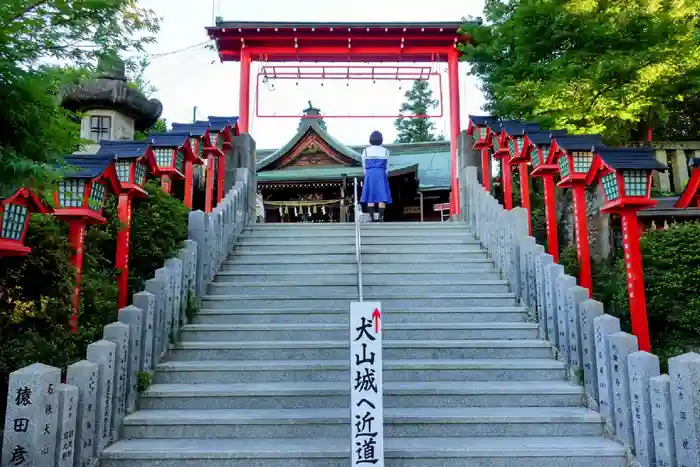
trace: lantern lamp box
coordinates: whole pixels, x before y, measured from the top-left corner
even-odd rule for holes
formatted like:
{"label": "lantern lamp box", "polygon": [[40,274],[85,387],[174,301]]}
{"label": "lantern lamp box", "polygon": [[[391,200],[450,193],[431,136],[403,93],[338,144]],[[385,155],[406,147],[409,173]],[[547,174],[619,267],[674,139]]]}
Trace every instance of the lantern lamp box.
{"label": "lantern lamp box", "polygon": [[164,133],[153,133],[149,134],[149,139],[155,155],[155,161],[157,168],[157,173],[161,176],[169,176],[175,179],[185,179],[185,167],[188,162],[198,165],[203,163],[201,159],[193,150],[190,133],[183,131],[175,131]]}
{"label": "lantern lamp box", "polygon": [[350,375],[351,439],[350,443],[351,457],[351,466],[364,465],[384,466],[383,399],[382,323],[381,302],[350,302]]}
{"label": "lantern lamp box", "polygon": [[127,192],[135,196],[142,197],[147,196],[144,186],[146,182],[148,171],[158,174],[158,168],[156,162],[155,152],[147,140],[131,141],[124,140],[110,141],[102,140],[97,155],[106,157],[110,156],[114,158],[117,175],[122,186],[122,191]]}
{"label": "lantern lamp box", "polygon": [[592,151],[596,152],[592,170],[587,179],[590,184],[599,180],[603,188],[605,203],[601,208],[601,212],[616,213],[623,211],[645,209],[655,205],[656,201],[650,199],[651,181],[652,170],[664,171],[667,166],[657,161],[651,147],[633,148],[611,148],[595,146]]}
{"label": "lantern lamp box", "polygon": [[118,195],[123,190],[116,171],[113,155],[99,155],[72,155],[64,158],[64,162],[61,167],[64,172],[63,178],[58,184],[58,189],[54,196],[55,207],[54,214],[66,220],[78,219],[89,223],[103,224],[107,220],[101,215],[106,197],[110,191]]}
{"label": "lantern lamp box", "polygon": [[470,115],[467,133],[473,140],[473,149],[483,149],[491,147],[492,143],[492,136],[493,132],[489,126],[489,122],[494,122],[498,121],[498,117],[490,116],[476,116]]}
{"label": "lantern lamp box", "polygon": [[531,132],[537,132],[541,130],[538,124],[527,122],[522,123],[511,123],[503,125],[503,130],[505,134],[505,142],[507,143],[509,151],[509,164],[519,164],[530,160],[523,156],[523,147],[526,133]]}
{"label": "lantern lamp box", "polygon": [[193,164],[196,165],[204,165],[204,148],[210,146],[211,131],[208,122],[203,123],[172,123],[172,131],[164,134],[183,133],[188,133],[190,137],[190,151],[194,157]]}
{"label": "lantern lamp box", "polygon": [[552,138],[567,136],[567,130],[552,130],[550,131],[529,133],[527,136],[528,141],[535,147],[532,151],[531,156],[532,170],[531,177],[542,177],[546,175],[554,176],[559,173],[559,168],[554,158],[554,154],[551,150],[552,142]]}
{"label": "lantern lamp box", "polygon": [[585,184],[588,173],[592,166],[593,158],[593,152],[592,147],[602,145],[602,136],[595,134],[591,135],[567,135],[559,137],[553,137],[550,152],[554,160],[558,166],[561,179],[557,185],[559,188],[570,188],[577,184]]}
{"label": "lantern lamp box", "polygon": [[24,241],[28,227],[31,213],[35,213],[46,214],[52,212],[52,208],[45,203],[40,199],[30,190],[26,188],[20,188],[7,198],[0,201],[0,256],[22,256],[31,252],[30,247],[24,245]]}

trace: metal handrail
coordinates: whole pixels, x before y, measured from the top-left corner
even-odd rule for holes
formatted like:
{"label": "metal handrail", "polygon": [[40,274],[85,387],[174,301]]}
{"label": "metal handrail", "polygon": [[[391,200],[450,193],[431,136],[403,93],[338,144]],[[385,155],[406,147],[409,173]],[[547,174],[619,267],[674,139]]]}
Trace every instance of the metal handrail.
{"label": "metal handrail", "polygon": [[358,296],[359,302],[363,302],[362,266],[361,255],[361,239],[360,218],[361,210],[358,195],[358,179],[354,177],[354,205],[355,211],[354,215],[355,227],[355,242],[356,250],[355,252],[356,256],[358,280]]}

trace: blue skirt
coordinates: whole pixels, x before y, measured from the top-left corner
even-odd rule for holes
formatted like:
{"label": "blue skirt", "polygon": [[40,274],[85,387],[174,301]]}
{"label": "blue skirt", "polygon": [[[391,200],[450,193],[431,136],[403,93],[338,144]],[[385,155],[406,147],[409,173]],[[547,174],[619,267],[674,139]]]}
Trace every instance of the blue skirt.
{"label": "blue skirt", "polygon": [[390,187],[388,180],[388,176],[384,167],[369,167],[366,170],[362,192],[361,203],[382,203],[391,204],[392,202]]}

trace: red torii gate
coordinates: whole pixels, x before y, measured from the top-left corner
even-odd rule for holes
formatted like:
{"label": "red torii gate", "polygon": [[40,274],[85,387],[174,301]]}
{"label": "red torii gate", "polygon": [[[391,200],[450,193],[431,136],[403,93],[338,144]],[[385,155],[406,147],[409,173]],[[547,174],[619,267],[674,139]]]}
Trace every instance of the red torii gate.
{"label": "red torii gate", "polygon": [[458,43],[470,40],[460,32],[463,22],[413,22],[409,23],[351,22],[318,23],[312,22],[232,22],[217,20],[216,25],[207,29],[210,38],[215,40],[221,61],[239,61],[241,65],[241,76],[239,100],[239,132],[249,132],[251,64],[253,60],[268,62],[327,62],[410,63],[446,60],[448,65],[450,111],[451,179],[451,215],[459,214],[458,164],[457,159],[460,128],[458,63],[459,59]]}

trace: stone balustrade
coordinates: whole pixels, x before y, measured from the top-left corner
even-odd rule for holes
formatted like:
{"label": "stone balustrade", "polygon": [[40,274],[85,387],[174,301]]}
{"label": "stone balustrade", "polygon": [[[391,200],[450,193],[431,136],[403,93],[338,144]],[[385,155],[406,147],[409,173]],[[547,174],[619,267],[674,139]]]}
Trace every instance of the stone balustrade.
{"label": "stone balustrade", "polygon": [[103,338],[87,346],[86,359],[68,366],[63,385],[61,369],[38,362],[10,373],[1,463],[1,467],[22,466],[91,467],[108,445],[118,439],[123,418],[138,409],[139,392],[149,385],[154,366],[162,361],[170,344],[176,343],[181,324],[187,323],[187,307],[195,306],[224,259],[248,223],[255,221],[255,174],[243,167],[236,170],[236,183],[209,215],[197,210],[189,213],[189,239],[176,257],[167,260],[146,283],[144,291],[134,294],[133,304],[118,311],[118,320],[104,327]]}
{"label": "stone balustrade", "polygon": [[651,143],[655,151],[655,156],[658,161],[668,165],[670,170],[663,172],[655,172],[653,176],[654,180],[654,186],[660,190],[666,192],[682,193],[690,176],[690,171],[688,165],[688,161],[693,157],[700,157],[700,141],[655,141]]}
{"label": "stone balustrade", "polygon": [[606,434],[626,446],[642,467],[700,467],[700,353],[688,353],[669,359],[669,375],[660,374],[659,358],[655,355],[638,350],[636,337],[620,330],[620,320],[605,313],[601,303],[588,298],[587,290],[576,285],[576,279],[565,274],[562,266],[555,264],[551,256],[528,235],[527,213],[522,207],[507,211],[478,183],[476,167],[465,167],[460,174],[464,219],[475,231],[491,257],[511,284],[514,292],[531,311],[532,318],[538,322],[541,338],[551,341],[554,354],[567,364],[570,377],[584,386],[587,406],[601,412]]}

